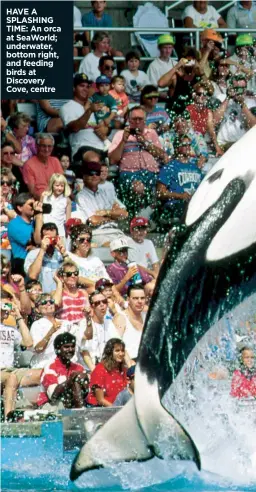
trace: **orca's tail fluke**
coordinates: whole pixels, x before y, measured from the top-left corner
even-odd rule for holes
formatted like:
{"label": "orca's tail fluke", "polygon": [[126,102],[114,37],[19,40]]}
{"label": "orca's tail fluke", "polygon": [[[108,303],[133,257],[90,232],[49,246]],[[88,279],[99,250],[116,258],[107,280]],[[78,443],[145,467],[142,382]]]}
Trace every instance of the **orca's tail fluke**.
{"label": "orca's tail fluke", "polygon": [[73,463],[70,473],[70,479],[74,482],[83,472],[103,467],[103,466],[112,462],[129,461],[142,461],[150,459],[155,455],[148,445],[145,437],[139,426],[138,422],[133,398],[100,429],[95,434],[82,448]]}

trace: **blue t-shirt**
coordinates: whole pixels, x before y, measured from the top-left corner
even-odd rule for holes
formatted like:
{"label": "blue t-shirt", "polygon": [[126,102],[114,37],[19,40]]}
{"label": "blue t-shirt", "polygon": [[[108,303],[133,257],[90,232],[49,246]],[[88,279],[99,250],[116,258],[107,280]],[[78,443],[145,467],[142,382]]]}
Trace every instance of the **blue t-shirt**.
{"label": "blue t-shirt", "polygon": [[[201,170],[197,167],[195,159],[191,159],[189,163],[185,164],[177,160],[171,160],[167,165],[163,166],[160,170],[159,177],[159,181],[165,185],[170,192],[181,193],[188,192],[191,196],[195,191],[199,185],[203,178]],[[168,200],[166,203],[167,206],[176,203],[180,200],[173,200]]]}
{"label": "blue t-shirt", "polygon": [[110,95],[108,94],[104,95],[96,92],[89,98],[90,102],[95,103],[103,103],[104,105],[100,110],[94,113],[97,124],[98,123],[103,120],[107,118],[112,112],[117,112],[117,103],[115,99]]}
{"label": "blue t-shirt", "polygon": [[85,27],[112,27],[112,18],[108,14],[104,13],[101,19],[96,18],[92,10],[88,13],[85,13],[82,18],[82,26]]}
{"label": "blue t-shirt", "polygon": [[8,237],[11,245],[12,253],[13,258],[18,258],[25,259],[27,253],[26,248],[31,239],[32,235],[34,231],[34,220],[30,223],[25,222],[21,217],[22,216],[17,215],[17,216],[9,222],[7,230],[8,230]]}

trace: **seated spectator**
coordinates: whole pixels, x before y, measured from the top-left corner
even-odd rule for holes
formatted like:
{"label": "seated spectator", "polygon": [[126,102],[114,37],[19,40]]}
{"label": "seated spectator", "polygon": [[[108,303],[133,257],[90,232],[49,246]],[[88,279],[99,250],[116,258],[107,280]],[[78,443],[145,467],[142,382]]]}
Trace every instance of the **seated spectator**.
{"label": "seated spectator", "polygon": [[51,134],[43,133],[39,133],[36,138],[37,148],[37,155],[34,156],[26,162],[23,168],[23,175],[24,181],[28,187],[29,190],[36,199],[40,199],[41,193],[47,190],[49,181],[53,173],[64,174],[59,160],[51,155],[54,147],[54,139]]}
{"label": "seated spectator", "polygon": [[27,254],[33,243],[40,244],[41,239],[40,234],[42,223],[42,204],[34,200],[33,196],[29,193],[22,193],[14,197],[13,206],[17,216],[10,221],[8,225],[8,238],[10,242],[12,251],[12,269],[13,273],[23,273],[24,261],[27,255]]}
{"label": "seated spectator", "polygon": [[116,101],[110,94],[109,96],[110,86],[111,80],[106,76],[101,75],[100,77],[97,77],[96,82],[97,89],[98,91],[93,94],[88,100],[93,104],[95,104],[100,108],[94,112],[97,125],[104,125],[107,127],[113,126],[111,124],[117,113],[117,106]]}
{"label": "seated spectator", "polygon": [[128,109],[129,100],[127,95],[125,91],[125,80],[123,76],[119,75],[120,76],[114,76],[111,81],[111,90],[109,91],[109,95],[110,95],[116,100],[117,108],[117,115],[123,118],[126,114]]}
{"label": "seated spectator", "polygon": [[[111,181],[108,180],[109,169],[107,165],[108,164],[101,163],[101,168],[100,181],[99,188],[104,190],[108,195],[109,197],[113,197],[113,200],[121,206],[122,206],[122,202],[118,199],[114,185]],[[98,160],[93,162],[99,162],[99,158]]]}
{"label": "seated spectator", "polygon": [[244,346],[240,351],[240,368],[234,371],[231,383],[231,396],[238,398],[245,398],[256,397],[256,373],[255,364],[254,360],[255,358],[253,350],[249,347]]}
{"label": "seated spectator", "polygon": [[216,28],[218,27],[223,28],[227,27],[227,24],[218,12],[213,6],[209,6],[207,1],[193,1],[193,5],[187,6],[184,11],[182,16],[184,24],[184,27],[188,28],[192,28],[196,27],[201,28]]}
{"label": "seated spectator", "polygon": [[[104,11],[106,7],[106,1],[91,1],[92,9],[92,11],[85,13],[82,17],[82,23],[83,27],[101,27],[103,28],[108,27],[112,27],[112,19],[110,15],[105,13]],[[90,41],[90,34],[86,32],[86,36],[89,44]]]}
{"label": "seated spectator", "polygon": [[80,224],[72,227],[70,232],[71,242],[71,252],[68,253],[69,258],[76,264],[79,270],[79,283],[84,285],[86,287],[90,287],[95,285],[95,281],[102,277],[109,278],[103,263],[97,256],[92,256],[91,251],[92,231],[90,227],[84,224]]}
{"label": "seated spectator", "polygon": [[127,382],[126,369],[124,364],[125,352],[125,345],[119,338],[112,338],[106,343],[101,362],[99,362],[91,374],[90,383],[90,391],[86,400],[88,405],[86,406],[99,407],[112,407],[117,396],[126,386]]}
{"label": "seated spectator", "polygon": [[214,146],[217,156],[223,154],[223,150],[219,147],[215,131],[215,125],[213,112],[207,107],[209,99],[213,94],[214,89],[211,83],[208,81],[206,82],[199,82],[193,86],[193,98],[194,102],[186,107],[187,110],[190,114],[191,121],[192,127],[195,131],[201,133],[204,137],[208,133]]}
{"label": "seated spectator", "polygon": [[157,185],[157,190],[160,201],[164,204],[162,219],[166,219],[166,223],[170,225],[170,218],[180,218],[184,213],[186,206],[192,195],[199,185],[202,180],[203,176],[199,168],[197,167],[195,159],[191,159],[191,141],[189,137],[185,135],[182,136],[175,143],[175,151],[174,158],[161,168],[159,176],[159,181]]}
{"label": "seated spectator", "polygon": [[212,75],[211,83],[214,89],[214,92],[212,96],[214,98],[221,102],[223,102],[226,98],[227,91],[229,79],[231,75],[230,65],[231,64],[227,62],[227,59],[225,59],[220,61],[217,65],[215,70]]}
{"label": "seated spectator", "polygon": [[73,170],[71,169],[69,169],[71,164],[69,155],[63,153],[59,160],[63,170],[65,178],[67,179],[67,181],[73,191],[73,187],[76,177],[76,176]]}
{"label": "seated spectator", "polygon": [[213,72],[215,65],[219,62],[221,58],[221,54],[223,39],[219,33],[212,29],[206,29],[202,32],[201,37],[200,64],[199,65],[200,73],[206,77],[206,78],[210,78]]}
{"label": "seated spectator", "polygon": [[254,2],[250,0],[251,1],[239,1],[235,2],[233,6],[228,10],[227,17],[227,24],[228,28],[233,29],[239,28],[240,29],[256,29],[256,7]]}
{"label": "seated spectator", "polygon": [[128,255],[128,250],[130,247],[126,238],[113,240],[110,244],[110,250],[111,254],[115,261],[107,267],[107,271],[115,286],[117,290],[122,296],[126,294],[129,286],[133,284],[134,279],[132,278],[139,274],[141,278],[142,282],[146,287],[148,291],[153,289],[154,285],[153,276],[148,273],[144,268],[139,265],[135,265],[129,266]]}
{"label": "seated spectator", "polygon": [[[159,36],[157,41],[158,47],[160,54],[160,56],[154,59],[150,64],[147,71],[148,78],[150,83],[157,86],[160,78],[174,67],[175,63],[171,58],[175,43],[174,36],[167,34],[163,34]],[[163,98],[167,98],[168,92],[163,88],[159,88],[160,92],[160,96]]]}
{"label": "seated spectator", "polygon": [[100,163],[94,162],[88,162],[83,165],[82,170],[84,183],[84,187],[82,191],[77,194],[77,208],[82,219],[89,222],[90,226],[93,227],[92,235],[93,239],[99,246],[108,245],[113,238],[121,237],[125,236],[123,232],[117,228],[118,221],[127,218],[128,214],[124,206],[116,202],[113,196],[109,196],[102,188],[99,188],[100,180],[101,167]]}
{"label": "seated spectator", "polygon": [[181,59],[166,73],[162,75],[158,82],[158,86],[161,88],[169,87],[169,98],[167,101],[167,109],[176,114],[181,114],[185,109],[187,104],[191,102],[192,94],[192,87],[196,80],[201,77],[201,73],[198,60],[199,56],[194,47],[185,47],[182,52]]}
{"label": "seated spectator", "polygon": [[91,323],[92,333],[92,338],[84,343],[84,360],[88,368],[93,371],[100,360],[101,360],[106,342],[110,339],[117,336],[117,333],[115,327],[110,319],[106,319],[106,315],[108,306],[108,301],[104,295],[99,291],[96,290],[90,294],[89,299],[93,314],[92,315]]}
{"label": "seated spectator", "polygon": [[61,282],[55,274],[62,264],[64,259],[68,256],[63,242],[58,235],[58,230],[56,224],[48,222],[42,225],[41,230],[41,242],[40,247],[31,250],[26,257],[24,267],[26,273],[31,280],[37,280],[41,283],[44,293],[50,293],[55,290],[57,282]]}
{"label": "seated spectator", "polygon": [[161,134],[169,129],[170,121],[169,115],[167,113],[162,107],[157,105],[159,97],[159,93],[157,91],[157,87],[153,85],[147,85],[142,89],[141,96],[141,105],[146,113],[146,127],[156,130],[157,134]]}
{"label": "seated spectator", "polygon": [[36,300],[36,305],[41,318],[32,324],[30,332],[33,340],[34,354],[31,360],[31,367],[42,369],[55,358],[54,343],[55,338],[60,334],[68,331],[75,336],[77,341],[74,359],[75,363],[84,352],[82,347],[86,340],[90,340],[92,336],[92,331],[91,324],[86,323],[81,325],[73,324],[57,319],[55,314],[56,310],[56,306],[53,297],[49,294],[41,294]]}
{"label": "seated spectator", "polygon": [[[100,57],[99,64],[99,68],[100,76],[105,76],[111,79],[112,79],[112,77],[116,75],[116,67],[115,62],[113,56],[109,55],[104,55]],[[97,90],[96,85],[94,82],[93,87]]]}
{"label": "seated spectator", "polygon": [[154,203],[155,193],[155,186],[159,169],[159,161],[163,161],[166,157],[166,155],[162,148],[156,132],[152,129],[146,128],[146,114],[144,109],[140,107],[135,107],[130,110],[128,116],[129,126],[124,129],[117,132],[114,137],[109,150],[109,155],[110,163],[119,165],[120,173],[120,190],[122,198],[132,217],[141,209]]}
{"label": "seated spectator", "polygon": [[43,215],[43,222],[46,223],[52,222],[57,226],[60,237],[65,238],[65,232],[64,225],[67,220],[71,217],[71,201],[69,197],[71,193],[71,191],[66,179],[62,174],[55,173],[51,177],[48,187],[47,191],[43,192],[41,196],[41,200],[43,204],[47,204],[51,206],[51,212]]}
{"label": "seated spectator", "polygon": [[12,137],[12,141],[15,147],[16,158],[23,163],[24,163],[36,154],[36,147],[35,140],[32,136],[28,135],[28,133],[31,121],[31,118],[24,113],[18,112],[19,113],[12,114],[8,120],[8,125],[7,130],[11,133]]}
{"label": "seated spectator", "polygon": [[93,51],[86,55],[81,62],[79,68],[79,74],[83,73],[87,75],[88,79],[95,81],[97,77],[101,76],[99,69],[99,60],[102,56],[107,55],[110,47],[110,38],[107,32],[99,31],[94,34],[91,45]]}
{"label": "seated spectator", "polygon": [[139,70],[140,62],[140,54],[135,51],[130,51],[126,56],[127,69],[122,71],[121,74],[124,77],[126,85],[126,92],[129,98],[130,102],[139,103],[142,88],[149,83],[149,79],[147,75],[143,70]]}
{"label": "seated spectator", "polygon": [[89,380],[83,366],[71,361],[75,354],[76,342],[76,337],[68,332],[65,332],[56,336],[53,344],[55,353],[57,355],[56,359],[45,367],[42,373],[41,379],[41,383],[43,391],[39,394],[37,402],[38,406],[45,409],[54,410],[61,408],[81,408],[85,406],[85,398],[88,392]]}
{"label": "seated spectator", "polygon": [[136,361],[146,316],[146,312],[144,311],[146,299],[145,296],[145,291],[141,285],[130,285],[127,292],[128,307],[121,313],[116,314],[113,320],[113,322],[120,337],[125,344],[128,356],[134,361]]}
{"label": "seated spectator", "polygon": [[24,285],[24,278],[18,275],[14,275],[17,280],[13,280],[17,283],[20,293],[20,304],[21,310],[26,317],[26,321],[27,325],[30,329],[33,322],[40,318],[40,315],[35,304],[36,300],[40,294],[44,293],[43,292],[41,283],[37,280],[28,280]]}
{"label": "seated spectator", "polygon": [[241,73],[246,74],[248,82],[247,88],[252,91],[256,89],[255,84],[254,76],[256,68],[256,63],[253,46],[254,42],[252,35],[248,34],[241,34],[237,36],[235,44],[235,53],[231,57],[226,59],[226,63],[230,63],[230,69],[232,74]]}
{"label": "seated spectator", "polygon": [[1,147],[1,164],[2,168],[9,169],[11,176],[10,176],[13,182],[13,186],[15,187],[16,191],[27,191],[27,188],[24,182],[22,172],[23,163],[15,154],[15,145],[11,142],[4,142]]}
{"label": "seated spectator", "polygon": [[174,153],[174,147],[173,145],[175,141],[178,138],[183,135],[188,135],[191,140],[191,151],[193,151],[194,157],[197,157],[197,164],[199,168],[202,168],[208,158],[208,154],[207,145],[202,134],[197,132],[193,129],[191,124],[190,113],[186,110],[180,115],[176,116],[173,120],[173,126],[171,131],[167,132],[160,136],[160,140],[165,151],[171,157]]}
{"label": "seated spectator", "polygon": [[131,238],[129,238],[128,243],[130,247],[128,254],[130,262],[136,262],[140,266],[144,267],[153,278],[156,278],[159,272],[159,260],[156,251],[155,247],[152,241],[146,238],[148,232],[149,222],[147,218],[141,217],[134,217],[130,223],[130,230]]}
{"label": "seated spectator", "polygon": [[75,263],[71,260],[67,259],[64,263],[62,267],[58,271],[58,276],[62,282],[62,291],[61,300],[57,314],[60,319],[68,321],[73,323],[77,323],[86,317],[86,312],[88,312],[89,305],[89,301],[88,294],[84,289],[79,288],[79,271]]}
{"label": "seated spectator", "polygon": [[242,137],[248,129],[252,128],[256,123],[255,109],[256,107],[256,100],[255,96],[250,97],[246,96],[247,84],[247,78],[245,74],[238,74],[231,77],[227,93],[227,97],[225,100],[214,113],[215,126],[220,124],[217,136],[218,144],[227,148]]}
{"label": "seated spectator", "polygon": [[118,394],[114,402],[113,406],[123,406],[130,400],[134,393],[134,387],[135,365],[133,365],[127,369],[127,377],[128,383],[127,387]]}
{"label": "seated spectator", "polygon": [[52,99],[50,100],[41,100],[37,102],[37,128],[40,133],[59,133],[63,128],[63,123],[60,117],[60,109],[63,105],[69,101],[68,99],[64,99],[58,100]]}
{"label": "seated spectator", "polygon": [[15,283],[12,278],[11,271],[11,264],[5,256],[1,254],[0,256],[0,260],[1,282],[1,289],[3,289],[12,295],[13,298],[17,300],[19,299],[20,295],[18,286]]}
{"label": "seated spectator", "polygon": [[74,98],[62,107],[60,111],[60,115],[64,123],[64,125],[69,132],[69,141],[73,157],[81,147],[84,146],[85,150],[93,150],[95,149],[103,151],[104,147],[104,141],[108,132],[108,127],[98,129],[93,111],[99,110],[100,105],[91,104],[88,100],[90,82],[84,73],[75,74],[73,81],[74,87]]}
{"label": "seated spectator", "polygon": [[121,296],[117,297],[116,293],[114,292],[113,285],[114,285],[112,281],[106,278],[103,278],[98,280],[95,284],[95,289],[102,293],[106,298],[108,302],[108,308],[106,314],[106,319],[113,319],[114,315],[118,312],[122,312],[122,310],[125,306],[126,304],[124,300]]}

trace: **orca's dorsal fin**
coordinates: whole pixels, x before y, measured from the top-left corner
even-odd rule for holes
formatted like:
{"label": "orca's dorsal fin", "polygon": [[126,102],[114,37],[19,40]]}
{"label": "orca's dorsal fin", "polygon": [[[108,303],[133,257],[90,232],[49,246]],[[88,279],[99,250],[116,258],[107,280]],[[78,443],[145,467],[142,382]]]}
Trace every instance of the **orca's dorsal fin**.
{"label": "orca's dorsal fin", "polygon": [[73,463],[70,474],[70,480],[76,480],[83,472],[102,467],[106,464],[113,462],[128,461],[144,461],[152,458],[154,454],[148,446],[146,439],[138,423],[134,402],[133,398],[100,429],[95,434],[82,448]]}

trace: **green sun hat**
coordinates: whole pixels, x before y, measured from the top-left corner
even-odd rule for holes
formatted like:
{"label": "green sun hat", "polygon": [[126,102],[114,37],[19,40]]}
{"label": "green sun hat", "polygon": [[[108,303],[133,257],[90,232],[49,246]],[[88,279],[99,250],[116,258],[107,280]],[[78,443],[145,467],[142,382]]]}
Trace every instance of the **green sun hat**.
{"label": "green sun hat", "polygon": [[163,34],[161,35],[160,35],[157,41],[158,46],[162,45],[167,44],[175,45],[175,40],[174,36],[173,36],[169,34]]}

